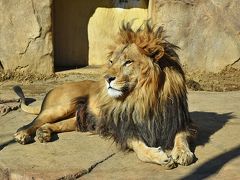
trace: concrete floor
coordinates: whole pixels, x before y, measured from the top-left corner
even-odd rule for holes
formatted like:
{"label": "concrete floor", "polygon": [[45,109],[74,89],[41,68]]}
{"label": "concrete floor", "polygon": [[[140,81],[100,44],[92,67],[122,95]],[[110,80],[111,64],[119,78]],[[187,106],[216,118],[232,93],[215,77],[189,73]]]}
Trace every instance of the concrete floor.
{"label": "concrete floor", "polygon": [[[192,118],[199,127],[199,134],[196,143],[193,147],[197,159],[195,163],[187,167],[179,166],[172,170],[165,170],[160,166],[153,164],[144,163],[138,160],[135,154],[131,152],[119,152],[113,143],[100,138],[96,135],[91,135],[87,133],[71,132],[56,135],[53,142],[42,144],[37,141],[28,145],[21,145],[11,141],[13,133],[21,126],[31,121],[35,116],[24,113],[21,110],[13,111],[4,116],[0,117],[0,179],[74,179],[79,176],[82,179],[186,179],[240,179],[239,169],[240,163],[240,141],[239,137],[240,129],[240,91],[235,92],[225,92],[221,93],[209,92],[189,92],[189,106]],[[54,83],[46,83],[45,85],[38,83],[33,86],[32,84],[23,86],[26,94],[39,100],[43,98],[44,92],[54,85]],[[11,98],[16,97],[11,89],[13,82],[0,85],[0,98]]]}

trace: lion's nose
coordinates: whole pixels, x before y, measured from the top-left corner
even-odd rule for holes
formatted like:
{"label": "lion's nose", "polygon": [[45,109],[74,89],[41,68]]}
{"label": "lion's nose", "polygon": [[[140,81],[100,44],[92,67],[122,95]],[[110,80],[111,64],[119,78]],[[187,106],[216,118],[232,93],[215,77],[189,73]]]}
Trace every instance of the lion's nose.
{"label": "lion's nose", "polygon": [[104,76],[106,80],[110,85],[110,82],[116,79],[116,77],[110,75],[106,75]]}

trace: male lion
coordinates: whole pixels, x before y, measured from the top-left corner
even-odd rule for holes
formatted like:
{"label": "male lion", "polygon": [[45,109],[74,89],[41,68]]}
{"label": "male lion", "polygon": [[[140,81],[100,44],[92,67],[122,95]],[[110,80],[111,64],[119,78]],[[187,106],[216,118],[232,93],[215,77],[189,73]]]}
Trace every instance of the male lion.
{"label": "male lion", "polygon": [[[16,92],[22,99],[22,109],[26,111],[39,114],[31,123],[19,129],[14,136],[15,140],[22,144],[30,143],[35,133],[40,142],[47,142],[51,140],[51,134],[79,129],[82,131],[90,130],[94,130],[103,137],[111,137],[123,149],[131,149],[136,152],[139,159],[145,162],[149,162],[159,164],[167,168],[174,168],[176,164],[185,165],[192,164],[194,156],[189,147],[188,141],[191,136],[191,121],[188,110],[185,81],[184,74],[177,55],[174,50],[178,48],[164,39],[162,27],[156,28],[152,26],[147,22],[141,26],[138,30],[133,31],[131,23],[123,23],[117,38],[115,46],[112,47],[109,55],[107,67],[101,81],[84,81],[64,84],[50,91],[46,96],[42,104],[41,109],[35,110],[25,105],[24,95],[19,87],[14,88]],[[167,149],[172,149],[170,154],[165,153]]]}

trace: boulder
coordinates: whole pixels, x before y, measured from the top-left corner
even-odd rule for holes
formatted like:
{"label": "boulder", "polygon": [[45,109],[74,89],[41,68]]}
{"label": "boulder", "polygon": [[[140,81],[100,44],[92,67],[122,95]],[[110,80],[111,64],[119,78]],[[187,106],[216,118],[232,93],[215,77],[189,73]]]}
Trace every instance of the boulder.
{"label": "boulder", "polygon": [[240,20],[239,22],[240,13],[239,9],[240,5],[240,1],[232,0],[224,0],[226,1],[218,0],[165,0],[150,0],[150,4],[149,11],[154,23],[164,26],[168,37],[168,40],[181,48],[181,49],[178,53],[183,64],[191,71],[199,70],[209,72],[219,72],[227,66],[239,67],[240,53]]}
{"label": "boulder", "polygon": [[134,25],[135,27],[139,27],[143,22],[143,21],[147,19],[147,9],[139,8],[121,9],[123,8],[97,8],[95,12],[89,21],[88,27],[89,49],[89,65],[101,65],[105,63],[107,59],[107,56],[109,52],[109,48],[108,50],[109,45],[113,44],[116,37],[115,37],[118,32],[123,20],[128,21],[135,20]]}
{"label": "boulder", "polygon": [[5,70],[19,71],[24,72],[36,72],[44,74],[49,74],[53,73],[53,59],[52,55],[53,51],[51,25],[52,27],[51,16],[51,8],[52,0],[44,0],[40,1],[36,0],[26,0],[22,1],[20,0],[12,1],[4,0],[0,0],[0,44],[0,62]]}

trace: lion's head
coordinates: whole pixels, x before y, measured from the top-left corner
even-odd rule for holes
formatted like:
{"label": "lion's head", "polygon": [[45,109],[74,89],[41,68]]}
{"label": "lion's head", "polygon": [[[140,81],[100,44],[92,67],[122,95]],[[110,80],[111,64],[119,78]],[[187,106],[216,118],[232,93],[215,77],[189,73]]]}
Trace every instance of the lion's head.
{"label": "lion's head", "polygon": [[101,104],[101,120],[97,128],[101,134],[112,137],[124,147],[128,138],[140,138],[150,146],[160,146],[167,147],[171,146],[173,142],[173,138],[177,132],[187,128],[190,121],[188,110],[184,75],[175,50],[178,48],[164,39],[162,27],[156,28],[148,22],[141,26],[138,30],[134,31],[130,23],[123,24],[118,35],[115,46],[111,46],[111,51],[108,57],[108,63],[104,78],[104,85],[103,90],[99,97]]}

